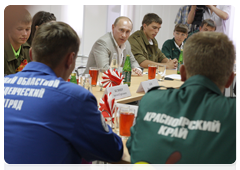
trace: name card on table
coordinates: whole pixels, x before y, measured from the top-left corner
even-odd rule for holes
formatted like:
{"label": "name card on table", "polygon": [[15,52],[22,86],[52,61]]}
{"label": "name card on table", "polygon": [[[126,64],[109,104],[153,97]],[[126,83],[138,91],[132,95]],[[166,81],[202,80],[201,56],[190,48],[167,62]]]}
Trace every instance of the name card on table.
{"label": "name card on table", "polygon": [[115,86],[111,87],[107,87],[104,92],[103,97],[106,93],[107,94],[111,92],[113,96],[113,98],[117,99],[115,100],[127,97],[130,97],[131,95],[130,91],[127,84],[125,84],[123,85]]}
{"label": "name card on table", "polygon": [[140,83],[140,84],[137,90],[137,93],[140,92],[144,91],[145,93],[150,89],[153,87],[159,86],[158,81],[157,79],[151,79],[153,80],[148,80]]}

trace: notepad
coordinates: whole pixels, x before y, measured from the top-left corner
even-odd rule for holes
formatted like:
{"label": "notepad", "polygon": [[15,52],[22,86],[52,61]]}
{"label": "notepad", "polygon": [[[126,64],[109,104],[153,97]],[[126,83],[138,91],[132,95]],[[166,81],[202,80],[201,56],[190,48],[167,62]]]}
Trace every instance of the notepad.
{"label": "notepad", "polygon": [[165,79],[166,77],[174,79],[181,80],[181,75],[179,74],[172,74],[171,75],[167,75],[166,74]]}

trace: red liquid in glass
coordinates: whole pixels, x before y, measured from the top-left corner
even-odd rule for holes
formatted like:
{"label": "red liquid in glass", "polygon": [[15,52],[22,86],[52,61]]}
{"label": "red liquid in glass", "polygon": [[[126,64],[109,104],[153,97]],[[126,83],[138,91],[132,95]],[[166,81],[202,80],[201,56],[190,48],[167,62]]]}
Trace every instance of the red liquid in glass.
{"label": "red liquid in glass", "polygon": [[156,75],[156,71],[157,67],[155,66],[149,66],[148,69],[148,79],[151,80],[149,79],[154,79]]}
{"label": "red liquid in glass", "polygon": [[127,113],[121,113],[120,116],[120,123],[119,132],[121,136],[130,136],[130,129],[133,124],[134,116],[134,114],[130,113],[131,114]]}
{"label": "red liquid in glass", "polygon": [[98,71],[100,70],[91,69],[93,70],[89,70],[89,73],[92,78],[91,86],[92,84],[92,86],[96,86],[98,77]]}

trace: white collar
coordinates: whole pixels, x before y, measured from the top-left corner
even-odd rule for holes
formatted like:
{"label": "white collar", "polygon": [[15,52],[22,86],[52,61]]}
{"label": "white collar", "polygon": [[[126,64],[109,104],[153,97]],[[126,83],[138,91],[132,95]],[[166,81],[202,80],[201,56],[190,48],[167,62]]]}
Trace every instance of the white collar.
{"label": "white collar", "polygon": [[183,50],[184,43],[182,41],[182,44],[180,48],[176,43],[174,39],[175,46],[181,51],[182,48]]}
{"label": "white collar", "polygon": [[149,41],[150,46],[151,45],[153,45],[153,42],[151,38]]}

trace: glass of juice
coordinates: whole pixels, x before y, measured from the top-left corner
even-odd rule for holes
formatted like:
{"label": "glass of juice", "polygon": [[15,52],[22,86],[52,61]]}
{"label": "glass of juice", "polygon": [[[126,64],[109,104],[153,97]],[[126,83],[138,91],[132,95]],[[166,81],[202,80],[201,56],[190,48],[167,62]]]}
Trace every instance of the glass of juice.
{"label": "glass of juice", "polygon": [[99,69],[96,67],[90,67],[89,69],[89,73],[92,78],[91,86],[92,84],[92,86],[96,86],[98,81],[98,79]]}
{"label": "glass of juice", "polygon": [[150,80],[151,79],[155,79],[157,67],[157,65],[153,64],[149,64],[148,67],[148,79]]}
{"label": "glass of juice", "polygon": [[119,132],[120,136],[124,137],[122,138],[127,138],[131,135],[130,130],[131,126],[132,127],[134,120],[135,116],[134,111],[135,110],[128,107],[120,107],[120,111],[119,114],[120,112],[119,127]]}

